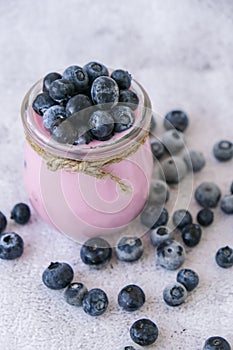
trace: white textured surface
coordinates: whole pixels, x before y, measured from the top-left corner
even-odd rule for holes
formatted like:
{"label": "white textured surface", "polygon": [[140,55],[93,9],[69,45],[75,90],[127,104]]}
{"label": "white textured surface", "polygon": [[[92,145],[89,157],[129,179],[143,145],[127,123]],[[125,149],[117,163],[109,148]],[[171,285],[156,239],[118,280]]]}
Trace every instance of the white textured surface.
{"label": "white textured surface", "polygon": [[[222,138],[233,138],[232,106],[233,94],[232,82],[233,70],[232,20],[233,6],[231,1],[166,0],[92,1],[88,0],[8,1],[1,0],[0,5],[0,74],[1,78],[0,91],[1,118],[0,125],[0,164],[1,168],[0,185],[0,209],[9,217],[10,210],[16,202],[27,200],[23,189],[21,166],[22,159],[23,133],[19,117],[22,98],[32,83],[49,71],[73,64],[82,64],[93,59],[99,60],[111,67],[125,67],[145,86],[157,111],[163,115],[168,110],[179,107],[187,111],[192,121],[186,134],[187,145],[204,152],[207,159],[207,167],[194,177],[194,187],[204,179],[215,181],[221,188],[223,193],[227,193],[232,179],[232,163],[218,164],[211,154],[212,144]],[[114,256],[112,264],[102,271],[91,271],[80,262],[78,245],[48,227],[33,213],[31,222],[24,227],[18,227],[11,221],[8,225],[8,230],[14,230],[23,236],[25,243],[25,254],[17,261],[0,261],[1,284],[0,350],[15,350],[118,349],[130,343],[129,327],[139,317],[148,317],[155,321],[159,328],[159,338],[152,348],[159,349],[201,350],[205,339],[216,334],[226,337],[233,345],[233,271],[220,269],[214,262],[216,249],[227,244],[233,246],[233,217],[224,215],[218,207],[215,211],[215,224],[203,232],[203,238],[198,246],[188,251],[185,265],[196,270],[200,276],[200,286],[189,297],[185,304],[174,309],[166,306],[162,299],[163,287],[175,279],[176,272],[166,271],[155,266],[153,250],[145,237],[145,254],[139,262],[131,265],[119,263]],[[91,318],[82,311],[66,304],[62,297],[62,292],[49,290],[42,285],[41,274],[50,261],[68,261],[74,267],[76,279],[82,281],[88,288],[101,287],[107,292],[110,302],[109,310],[99,318]],[[117,305],[117,293],[126,283],[138,283],[144,290],[148,299],[141,310],[131,314],[122,312]],[[198,207],[192,199],[190,209],[195,217]],[[182,206],[182,199],[176,206]],[[172,193],[173,200],[176,191]]]}

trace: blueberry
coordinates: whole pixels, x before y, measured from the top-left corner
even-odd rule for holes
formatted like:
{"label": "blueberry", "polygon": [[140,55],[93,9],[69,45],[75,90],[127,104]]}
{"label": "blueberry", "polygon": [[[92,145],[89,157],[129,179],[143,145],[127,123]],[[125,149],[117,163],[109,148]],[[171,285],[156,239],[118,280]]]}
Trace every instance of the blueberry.
{"label": "blueberry", "polygon": [[233,249],[228,246],[226,246],[219,249],[216,254],[215,259],[218,265],[223,268],[229,268],[233,266]]}
{"label": "blueberry", "polygon": [[233,194],[233,182],[232,182],[230,190],[231,194]]}
{"label": "blueberry", "polygon": [[199,278],[198,274],[194,271],[186,268],[187,269],[182,269],[178,272],[177,277],[177,282],[181,283],[186,289],[189,292],[195,289],[199,283]]}
{"label": "blueberry", "polygon": [[136,348],[132,346],[125,346],[123,350],[136,350]]}
{"label": "blueberry", "polygon": [[115,123],[114,130],[116,132],[120,132],[124,131],[128,129],[133,126],[134,120],[134,114],[132,110],[132,109],[127,106],[119,105],[117,105],[112,109],[111,114],[113,118]]}
{"label": "blueberry", "polygon": [[73,144],[77,138],[78,131],[77,133],[77,131],[72,124],[68,118],[57,125],[53,126],[51,133],[52,134],[52,138],[56,141],[63,144]]}
{"label": "blueberry", "polygon": [[187,127],[189,123],[188,117],[187,116],[183,111],[179,110],[174,110],[166,114],[164,121],[164,128],[168,130],[174,128],[179,131],[182,132],[184,132]]}
{"label": "blueberry", "polygon": [[66,112],[64,107],[55,105],[57,106],[55,106],[50,107],[44,114],[43,117],[43,124],[45,128],[46,129],[51,132],[53,128],[56,124],[57,122],[62,121],[65,119],[66,119]]}
{"label": "blueberry", "polygon": [[192,247],[196,246],[200,241],[202,233],[202,231],[200,225],[191,223],[193,224],[189,224],[183,227],[182,232],[182,237],[183,241],[187,246]]}
{"label": "blueberry", "polygon": [[233,214],[233,194],[231,195],[225,195],[222,199],[220,205],[221,208],[224,213],[229,214]]}
{"label": "blueberry", "polygon": [[198,172],[205,166],[205,158],[202,152],[192,150],[188,152],[190,153],[184,155],[184,158],[183,158],[186,164],[189,171]]}
{"label": "blueberry", "polygon": [[44,92],[48,92],[51,84],[54,81],[62,78],[61,74],[60,74],[56,72],[52,72],[48,74],[44,77],[43,82],[43,90]]}
{"label": "blueberry", "polygon": [[95,238],[91,238],[84,243],[81,248],[80,253],[81,258],[84,263],[92,267],[96,268],[100,268],[104,266],[110,261],[112,254],[112,249],[107,241],[99,237],[93,237]]}
{"label": "blueberry", "polygon": [[0,211],[0,233],[2,233],[5,229],[7,225],[7,220],[4,214]]}
{"label": "blueberry", "polygon": [[173,215],[173,222],[176,228],[181,229],[185,226],[192,223],[193,220],[192,217],[191,213],[187,210],[183,209],[178,209],[180,210],[176,210]]}
{"label": "blueberry", "polygon": [[23,254],[24,247],[24,243],[23,240],[17,233],[13,232],[6,232],[0,234],[0,258],[3,259],[10,260],[15,259],[19,257]]}
{"label": "blueberry", "polygon": [[230,141],[226,140],[222,140],[214,145],[213,152],[214,155],[216,159],[217,159],[220,161],[227,161],[233,158],[233,143]]}
{"label": "blueberry", "polygon": [[96,62],[89,62],[82,68],[87,72],[89,79],[89,81],[92,82],[98,77],[103,76],[108,76],[109,74],[107,67],[100,63]]}
{"label": "blueberry", "polygon": [[131,75],[126,71],[121,69],[117,69],[112,72],[111,77],[113,79],[117,82],[119,89],[129,89],[131,85]]}
{"label": "blueberry", "polygon": [[150,129],[150,136],[154,136],[154,132],[156,128],[156,121],[154,113],[153,112],[151,116]]}
{"label": "blueberry", "polygon": [[154,140],[156,141],[151,142],[151,149],[152,153],[155,158],[156,159],[160,159],[165,153],[165,149],[163,145],[159,140]]}
{"label": "blueberry", "polygon": [[49,108],[57,104],[56,103],[52,98],[51,98],[47,92],[43,92],[43,93],[38,94],[34,100],[32,104],[32,107],[36,113],[42,116]]}
{"label": "blueberry", "polygon": [[65,102],[74,95],[75,95],[76,91],[75,86],[71,81],[64,79],[59,79],[52,82],[49,88],[49,94],[51,98],[59,103]]}
{"label": "blueberry", "polygon": [[119,241],[116,247],[116,254],[119,260],[127,262],[132,262],[137,260],[142,256],[143,252],[143,245],[141,239],[137,237],[129,237],[125,236],[127,237],[122,237]]}
{"label": "blueberry", "polygon": [[183,263],[185,259],[185,251],[182,245],[181,245],[177,242],[175,240],[169,239],[169,240],[162,242],[157,248],[157,263],[161,266],[169,270],[175,270],[180,267]]}
{"label": "blueberry", "polygon": [[141,213],[140,217],[142,224],[143,224],[149,228],[153,229],[160,226],[166,225],[168,221],[169,217],[168,212],[165,208],[160,205],[157,205],[153,203],[148,203]]}
{"label": "blueberry", "polygon": [[108,306],[108,298],[105,292],[102,290],[98,288],[94,288],[85,294],[82,305],[85,312],[91,316],[98,316],[104,313],[106,310]]}
{"label": "blueberry", "polygon": [[42,275],[42,280],[43,282],[48,288],[56,290],[64,288],[70,284],[73,278],[74,274],[72,267],[68,264],[63,262],[51,262],[49,266],[45,269]]}
{"label": "blueberry", "polygon": [[152,230],[151,229],[150,235],[150,239],[153,246],[157,246],[163,242],[173,238],[173,233],[168,227],[164,226],[160,226],[156,228]]}
{"label": "blueberry", "polygon": [[118,296],[118,302],[119,306],[123,308],[125,310],[130,312],[135,311],[142,307],[145,302],[145,295],[143,291],[139,286],[133,284],[125,286],[119,293]]}
{"label": "blueberry", "polygon": [[168,186],[165,181],[159,180],[153,180],[151,183],[149,197],[149,202],[157,204],[163,205],[168,201],[169,197],[169,190]]}
{"label": "blueberry", "polygon": [[91,133],[96,139],[101,140],[111,135],[113,131],[114,127],[114,120],[110,113],[101,110],[97,110],[92,113],[89,120],[89,126]]}
{"label": "blueberry", "polygon": [[139,102],[139,98],[138,98],[137,94],[130,90],[120,90],[119,95],[119,102],[120,102],[128,106],[133,110],[135,110],[138,106]]}
{"label": "blueberry", "polygon": [[176,154],[180,152],[184,147],[185,145],[184,138],[182,133],[178,131],[173,129],[174,130],[169,130],[164,133],[162,138],[162,142],[167,151],[171,154]]}
{"label": "blueberry", "polygon": [[205,341],[205,343],[203,349],[204,350],[231,350],[231,347],[227,340],[219,336],[214,336],[209,338]]}
{"label": "blueberry", "polygon": [[91,90],[92,101],[96,104],[101,108],[111,108],[117,104],[119,97],[119,89],[117,84],[112,78],[104,76],[102,76],[95,79],[92,85]]}
{"label": "blueberry", "polygon": [[77,131],[77,135],[74,142],[74,145],[87,144],[89,144],[93,139],[93,138],[89,130],[88,131],[88,126],[84,125],[80,125],[78,129],[75,131]]}
{"label": "blueberry", "polygon": [[30,209],[28,205],[24,203],[17,203],[13,208],[11,212],[11,219],[12,219],[17,223],[22,225],[26,224],[29,220],[31,215]]}
{"label": "blueberry", "polygon": [[78,112],[84,109],[88,108],[92,106],[92,102],[89,97],[83,94],[78,94],[69,99],[66,106],[66,115],[69,116],[73,115],[73,114]]}
{"label": "blueberry", "polygon": [[86,294],[88,291],[86,287],[81,283],[76,282],[72,282],[74,283],[69,284],[64,294],[65,299],[68,304],[76,306],[82,306],[83,299]]}
{"label": "blueberry", "polygon": [[130,335],[133,341],[138,344],[144,346],[150,345],[154,343],[156,340],[158,336],[158,328],[156,324],[152,321],[148,319],[140,319],[136,321],[135,321],[131,327],[130,328]]}
{"label": "blueberry", "polygon": [[161,162],[161,167],[160,171],[162,178],[165,178],[166,182],[170,184],[176,184],[180,182],[185,176],[187,172],[187,169],[185,164],[183,160],[177,156],[173,156],[166,159]]}
{"label": "blueberry", "polygon": [[204,208],[200,210],[197,215],[197,221],[200,225],[205,227],[211,225],[213,223],[214,217],[214,213],[208,208]]}
{"label": "blueberry", "polygon": [[215,184],[211,182],[204,182],[200,184],[195,191],[195,198],[198,203],[202,206],[205,207],[212,208],[216,207],[219,201],[221,196],[221,192],[218,186]]}
{"label": "blueberry", "polygon": [[63,73],[63,78],[70,81],[75,85],[76,89],[76,91],[80,92],[86,90],[89,86],[89,78],[87,72],[82,68],[78,66],[75,65],[67,67]]}
{"label": "blueberry", "polygon": [[173,283],[175,284],[171,284],[166,287],[165,288],[163,292],[163,298],[166,303],[170,306],[178,306],[180,305],[186,300],[187,296],[187,292],[185,288],[182,284],[178,283]]}

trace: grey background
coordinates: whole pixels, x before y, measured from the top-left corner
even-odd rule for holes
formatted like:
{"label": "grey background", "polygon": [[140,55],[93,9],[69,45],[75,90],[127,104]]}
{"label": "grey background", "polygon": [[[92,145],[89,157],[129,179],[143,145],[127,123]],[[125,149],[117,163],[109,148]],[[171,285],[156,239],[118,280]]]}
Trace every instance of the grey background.
{"label": "grey background", "polygon": [[[188,147],[204,151],[208,167],[194,177],[194,186],[205,180],[215,181],[221,188],[223,193],[227,193],[232,179],[232,163],[220,164],[215,161],[211,152],[213,143],[222,138],[233,139],[232,106],[233,47],[232,43],[233,23],[233,3],[229,1],[167,0],[102,1],[60,0],[41,1],[35,0],[0,0],[0,104],[1,108],[0,129],[0,209],[9,217],[10,210],[16,202],[27,201],[22,179],[22,168],[24,136],[20,120],[20,106],[24,95],[33,83],[48,72],[74,64],[82,65],[91,60],[98,60],[110,67],[127,69],[139,80],[149,93],[155,110],[162,115],[174,108],[182,108],[189,114],[191,122],[186,135]],[[91,271],[81,263],[79,256],[80,247],[43,223],[33,211],[31,223],[24,227],[19,227],[9,220],[8,229],[20,233],[25,241],[25,254],[17,261],[0,261],[1,284],[0,349],[6,350],[57,349],[119,349],[130,343],[129,326],[140,317],[148,317],[156,322],[160,331],[159,339],[152,348],[201,350],[205,339],[210,336],[218,334],[225,337],[233,344],[232,322],[233,318],[233,292],[232,271],[221,270],[214,262],[214,255],[219,246],[233,245],[232,217],[224,215],[216,208],[215,213],[215,225],[203,231],[203,238],[198,247],[189,251],[185,265],[198,271],[201,280],[199,288],[189,296],[187,303],[175,309],[166,306],[161,297],[164,286],[175,279],[176,272],[166,271],[155,266],[153,250],[145,237],[145,254],[140,261],[132,265],[120,264],[114,256],[111,266],[102,271]],[[100,318],[92,318],[80,310],[67,305],[62,298],[62,292],[49,291],[42,285],[41,274],[50,261],[68,261],[74,267],[76,280],[80,280],[90,288],[101,287],[108,293],[110,302],[109,310]],[[116,298],[118,292],[126,283],[138,283],[144,290],[148,300],[142,309],[132,314],[122,312],[117,305]],[[192,198],[190,209],[195,217],[199,208]],[[176,196],[176,188],[171,195]]]}

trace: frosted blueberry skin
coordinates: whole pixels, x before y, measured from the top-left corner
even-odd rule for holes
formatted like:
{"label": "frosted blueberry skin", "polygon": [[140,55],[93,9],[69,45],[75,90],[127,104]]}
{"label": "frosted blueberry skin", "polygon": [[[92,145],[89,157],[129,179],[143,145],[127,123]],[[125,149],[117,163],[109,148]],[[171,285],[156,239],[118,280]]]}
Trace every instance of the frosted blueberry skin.
{"label": "frosted blueberry skin", "polygon": [[59,103],[67,102],[69,98],[70,98],[76,94],[77,93],[75,85],[70,81],[62,78],[63,79],[59,79],[52,82],[49,88],[49,94],[51,98],[55,101]]}
{"label": "frosted blueberry skin", "polygon": [[189,122],[187,115],[182,111],[180,110],[174,110],[166,114],[164,121],[164,125],[165,129],[169,130],[174,128],[175,129],[183,133],[188,126]]}
{"label": "frosted blueberry skin", "polygon": [[185,288],[182,284],[178,283],[173,283],[175,284],[171,284],[166,287],[165,288],[163,292],[163,298],[167,305],[168,304],[170,306],[178,306],[182,304],[186,300],[187,296],[187,292]]}
{"label": "frosted blueberry skin", "polygon": [[195,289],[199,283],[199,278],[198,274],[194,271],[190,269],[182,269],[178,272],[177,277],[177,282],[182,284],[186,289],[189,292]]}
{"label": "frosted blueberry skin", "polygon": [[130,90],[120,90],[119,95],[119,102],[128,106],[133,110],[137,110],[135,109],[137,108],[139,103],[139,99],[137,95],[137,94]]}
{"label": "frosted blueberry skin", "polygon": [[197,245],[200,241],[202,235],[202,231],[200,225],[191,223],[193,224],[189,224],[183,227],[182,232],[182,238],[184,243],[189,247],[193,247]]}
{"label": "frosted blueberry skin", "polygon": [[231,247],[227,246],[226,246],[219,249],[216,254],[215,259],[218,265],[223,268],[229,268],[233,266],[233,250]]}
{"label": "frosted blueberry skin", "polygon": [[91,316],[99,316],[103,314],[106,310],[108,306],[108,298],[106,294],[103,290],[98,288],[94,288],[85,294],[82,305],[85,312]]}
{"label": "frosted blueberry skin", "polygon": [[142,307],[145,302],[145,295],[143,291],[139,286],[133,284],[125,286],[119,293],[118,296],[118,302],[119,306],[123,308],[126,311],[132,312],[137,310]]}
{"label": "frosted blueberry skin", "polygon": [[180,210],[176,210],[173,215],[173,224],[179,229],[181,229],[187,225],[192,223],[193,221],[191,213],[187,210],[183,209],[178,209]]}
{"label": "frosted blueberry skin", "polygon": [[132,80],[130,73],[129,73],[126,71],[121,69],[117,69],[112,72],[111,77],[113,79],[117,82],[119,89],[129,89],[131,85],[131,78]]}
{"label": "frosted blueberry skin", "polygon": [[182,133],[178,131],[173,129],[174,130],[169,130],[164,133],[162,138],[162,142],[167,151],[172,155],[172,154],[176,154],[180,152],[184,147],[185,143],[184,142],[184,138]]}
{"label": "frosted blueberry skin", "polygon": [[142,224],[143,224],[149,228],[153,229],[157,227],[166,225],[168,221],[169,217],[167,209],[158,205],[152,203],[148,203],[141,214],[140,217]]}
{"label": "frosted blueberry skin", "polygon": [[100,268],[108,264],[112,256],[112,249],[107,241],[99,237],[93,237],[95,238],[91,238],[84,243],[81,248],[80,253],[81,260],[86,264],[94,268]]}
{"label": "frosted blueberry skin", "polygon": [[150,231],[150,238],[152,245],[156,247],[157,246],[163,242],[173,238],[173,231],[171,231],[168,227],[164,226],[160,226]]}
{"label": "frosted blueberry skin", "polygon": [[225,195],[222,199],[220,205],[221,208],[224,213],[229,214],[233,214],[233,195]]}
{"label": "frosted blueberry skin", "polygon": [[212,182],[203,182],[196,188],[195,193],[195,198],[198,203],[199,204],[204,207],[211,208],[215,208],[217,205],[219,201],[221,196],[221,192],[218,186]]}
{"label": "frosted blueberry skin", "polygon": [[50,72],[52,73],[49,73],[44,77],[43,82],[43,92],[48,92],[51,84],[52,82],[58,79],[61,79],[62,77],[63,76],[59,73],[55,72]]}
{"label": "frosted blueberry skin", "polygon": [[114,120],[110,113],[107,112],[102,110],[97,110],[92,113],[89,119],[88,126],[89,124],[90,131],[94,138],[101,140],[105,139],[107,137],[111,136],[114,129],[115,123],[114,125]]}
{"label": "frosted blueberry skin", "polygon": [[91,83],[97,78],[101,76],[108,76],[109,74],[107,67],[101,63],[92,61],[94,62],[90,62],[85,65],[84,65],[83,69],[87,72],[89,79],[90,83]]}
{"label": "frosted blueberry skin", "polygon": [[89,87],[89,78],[87,72],[82,68],[78,66],[74,65],[74,66],[67,67],[63,73],[63,78],[68,80],[72,82],[75,85],[76,89],[77,92],[81,92],[85,90]]}
{"label": "frosted blueberry skin", "polygon": [[82,306],[83,299],[86,294],[88,291],[86,287],[82,283],[74,282],[70,284],[69,284],[66,290],[65,291],[64,296],[67,303],[74,306]]}
{"label": "frosted blueberry skin", "polygon": [[202,152],[192,150],[187,154],[185,154],[183,158],[186,164],[189,171],[198,172],[204,167],[206,163],[205,158]]}
{"label": "frosted blueberry skin", "polygon": [[103,108],[111,108],[117,104],[119,97],[119,89],[117,84],[112,78],[104,76],[103,76],[96,78],[92,84],[91,89],[91,94],[92,100],[94,104],[98,104],[98,107]]}
{"label": "frosted blueberry skin", "polygon": [[202,208],[197,214],[197,222],[202,226],[206,227],[212,224],[214,220],[214,215],[213,211],[212,211],[208,208]]}
{"label": "frosted blueberry skin", "polygon": [[166,159],[161,162],[161,166],[160,173],[162,178],[164,178],[167,183],[172,184],[177,184],[184,178],[187,173],[187,168],[185,162],[180,158],[176,156],[172,157],[170,157]]}
{"label": "frosted blueberry skin", "polygon": [[48,288],[56,290],[62,289],[69,285],[70,284],[73,278],[74,274],[72,267],[68,264],[63,262],[51,262],[49,266],[45,269],[42,275],[42,280],[43,282]]}
{"label": "frosted blueberry skin", "polygon": [[137,344],[144,346],[150,345],[154,343],[158,337],[158,328],[156,324],[152,321],[148,319],[140,319],[136,321],[135,321],[131,327],[130,328],[130,335],[133,341]]}
{"label": "frosted blueberry skin", "polygon": [[73,124],[72,123],[69,119],[67,119],[57,124],[59,125],[54,125],[51,131],[51,135],[54,140],[60,143],[67,144],[74,144],[74,143],[78,136],[78,130],[74,128]]}
{"label": "frosted blueberry skin", "polygon": [[3,259],[7,260],[11,260],[15,259],[19,257],[23,254],[24,247],[24,243],[22,238],[17,233],[13,232],[6,232],[0,234],[0,258]]}
{"label": "frosted blueberry skin", "polygon": [[41,116],[51,107],[57,104],[49,95],[48,92],[44,92],[37,95],[32,104],[32,107],[35,112],[39,115]]}
{"label": "frosted blueberry skin", "polygon": [[231,347],[227,340],[219,336],[214,336],[209,338],[205,341],[205,343],[203,349],[204,350],[231,350]]}
{"label": "frosted blueberry skin", "polygon": [[7,220],[5,215],[0,211],[0,233],[2,233],[5,229],[7,225]]}
{"label": "frosted blueberry skin", "polygon": [[134,123],[134,114],[132,110],[132,109],[127,106],[120,105],[116,105],[111,111],[111,116],[113,117],[115,125],[114,127],[114,131],[117,132],[121,132],[126,130],[130,128]]}
{"label": "frosted blueberry skin", "polygon": [[227,161],[233,158],[233,143],[230,141],[226,140],[222,140],[215,144],[213,148],[213,153],[216,159],[217,159],[220,161]]}
{"label": "frosted blueberry skin", "polygon": [[153,155],[155,159],[160,159],[165,153],[165,149],[163,145],[159,140],[154,140],[156,141],[151,142],[151,150]]}
{"label": "frosted blueberry skin", "polygon": [[169,270],[175,270],[179,268],[184,262],[185,258],[185,251],[182,245],[181,245],[177,242],[174,240],[169,240],[162,242],[157,248],[157,254],[156,252],[157,260],[157,264]]}
{"label": "frosted blueberry skin", "polygon": [[159,205],[161,206],[165,204],[169,199],[169,188],[165,181],[159,180],[153,180],[151,183],[150,188],[149,199],[148,197],[149,202],[154,204],[155,205]]}
{"label": "frosted blueberry skin", "polygon": [[14,220],[17,223],[21,225],[23,225],[27,223],[30,219],[31,215],[30,207],[25,203],[17,203],[13,208],[11,211],[11,215],[10,218]]}
{"label": "frosted blueberry skin", "polygon": [[131,237],[127,236],[129,237],[122,237],[118,243],[115,250],[116,252],[117,258],[122,261],[128,262],[132,262],[137,260],[142,256],[143,252],[143,245],[141,239],[137,237]]}
{"label": "frosted blueberry skin", "polygon": [[43,116],[43,125],[45,128],[47,130],[51,132],[52,132],[54,126],[58,124],[66,119],[66,111],[64,107],[62,106],[55,105],[46,110]]}

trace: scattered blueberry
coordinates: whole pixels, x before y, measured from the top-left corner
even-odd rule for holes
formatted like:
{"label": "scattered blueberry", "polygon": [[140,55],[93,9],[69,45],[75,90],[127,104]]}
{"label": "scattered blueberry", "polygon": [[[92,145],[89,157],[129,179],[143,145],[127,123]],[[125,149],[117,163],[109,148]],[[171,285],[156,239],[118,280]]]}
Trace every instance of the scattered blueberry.
{"label": "scattered blueberry", "polygon": [[150,239],[153,246],[157,246],[161,243],[168,240],[173,238],[173,231],[171,231],[168,227],[164,226],[160,226],[156,228],[152,230],[151,229],[150,235]]}
{"label": "scattered blueberry", "polygon": [[117,105],[112,109],[111,114],[113,118],[115,123],[114,130],[116,132],[121,132],[130,128],[134,123],[134,114],[132,110],[132,109],[127,106],[119,105]]}
{"label": "scattered blueberry", "polygon": [[97,78],[101,76],[108,76],[108,71],[107,67],[100,63],[96,62],[89,62],[82,68],[87,72],[89,79],[89,80],[91,83]]}
{"label": "scattered blueberry", "polygon": [[0,211],[0,233],[2,233],[5,229],[7,225],[7,220],[4,214]]}
{"label": "scattered blueberry", "polygon": [[121,69],[117,69],[112,72],[111,77],[113,79],[117,82],[119,89],[129,89],[131,85],[131,75],[126,71]]}
{"label": "scattered blueberry", "polygon": [[123,103],[130,107],[133,111],[134,110],[138,107],[139,101],[139,99],[137,95],[133,91],[129,90],[120,90],[119,97],[119,102]]}
{"label": "scattered blueberry", "polygon": [[99,316],[105,312],[108,306],[108,298],[106,294],[102,289],[96,288],[95,288],[86,293],[84,297],[82,306],[84,311],[91,316]]}
{"label": "scattered blueberry", "polygon": [[51,107],[44,113],[43,118],[43,124],[45,128],[51,132],[54,126],[61,121],[64,121],[62,120],[66,119],[66,111],[64,107],[56,105]]}
{"label": "scattered blueberry", "polygon": [[70,81],[75,85],[77,93],[85,90],[89,87],[89,78],[87,73],[85,70],[78,66],[74,65],[74,66],[67,67],[63,73],[63,78]]}
{"label": "scattered blueberry", "polygon": [[143,252],[143,245],[141,239],[137,237],[129,237],[126,236],[121,238],[116,247],[116,254],[119,260],[127,262],[132,262],[137,260],[142,256]]}
{"label": "scattered blueberry", "polygon": [[90,117],[89,122],[89,126],[91,133],[96,139],[101,140],[107,137],[112,134],[114,127],[114,120],[110,113],[100,110],[96,110],[98,111],[94,111]]}
{"label": "scattered blueberry", "polygon": [[182,132],[184,132],[187,127],[189,123],[188,117],[187,116],[183,111],[179,110],[174,110],[166,114],[164,121],[164,128],[168,130],[174,128],[179,131]]}
{"label": "scattered blueberry", "polygon": [[64,79],[59,79],[52,82],[49,88],[49,94],[51,98],[59,103],[66,102],[67,102],[68,99],[75,95],[76,91],[75,86],[71,81]]}
{"label": "scattered blueberry", "polygon": [[75,140],[77,139],[78,133],[78,132],[74,127],[72,123],[69,119],[66,119],[58,124],[58,125],[53,126],[52,130],[51,131],[52,138],[56,141],[60,143],[67,144],[74,144]]}
{"label": "scattered blueberry", "polygon": [[149,228],[153,229],[160,226],[166,225],[168,221],[169,217],[168,212],[165,208],[160,205],[157,205],[153,203],[148,203],[141,213],[140,217],[142,224],[143,224]]}
{"label": "scattered blueberry", "polygon": [[47,92],[43,92],[43,93],[38,94],[34,100],[32,104],[32,107],[36,113],[42,116],[49,108],[57,104],[56,103],[52,98],[51,98]]}
{"label": "scattered blueberry", "polygon": [[231,192],[232,195],[233,193],[233,182],[232,182],[230,190]]}
{"label": "scattered blueberry", "polygon": [[66,115],[69,116],[73,115],[73,114],[78,112],[84,109],[88,108],[92,106],[92,102],[89,97],[83,94],[78,94],[69,99],[66,106]]}
{"label": "scattered blueberry", "polygon": [[178,283],[173,283],[175,284],[171,284],[166,287],[165,288],[163,292],[163,298],[166,303],[170,306],[178,306],[180,305],[186,300],[187,296],[187,292],[185,288],[182,284]]}
{"label": "scattered blueberry", "polygon": [[24,243],[23,240],[17,233],[13,232],[6,232],[0,234],[0,258],[3,259],[10,260],[15,259],[19,257],[23,254],[24,247]]}
{"label": "scattered blueberry", "polygon": [[189,171],[198,172],[205,166],[205,158],[202,152],[192,150],[188,152],[190,153],[185,154],[183,159],[184,159],[185,162]]}
{"label": "scattered blueberry", "polygon": [[184,147],[185,145],[184,138],[182,133],[176,130],[172,129],[167,131],[163,134],[162,141],[163,144],[166,149],[171,155],[179,153]]}
{"label": "scattered blueberry", "polygon": [[62,78],[61,74],[60,74],[56,72],[52,72],[48,74],[44,77],[43,82],[43,90],[44,92],[48,92],[51,84],[54,81]]}
{"label": "scattered blueberry", "polygon": [[233,214],[233,194],[231,195],[225,195],[222,199],[220,205],[221,208],[224,213],[229,214]]}
{"label": "scattered blueberry", "polygon": [[156,128],[156,121],[154,113],[152,113],[150,125],[150,136],[154,136],[154,132]]}
{"label": "scattered blueberry", "polygon": [[93,102],[99,106],[101,108],[111,108],[117,104],[119,97],[119,89],[117,84],[112,78],[104,76],[103,76],[96,78],[93,83],[91,89],[91,94]]}
{"label": "scattered blueberry", "polygon": [[72,267],[68,264],[63,262],[51,262],[49,266],[45,269],[42,275],[42,280],[43,282],[48,288],[56,290],[64,288],[70,284],[73,278],[74,274]]}
{"label": "scattered blueberry", "polygon": [[103,267],[104,266],[110,261],[112,254],[112,249],[109,244],[106,240],[99,237],[93,237],[95,238],[91,238],[84,243],[81,248],[80,253],[81,258],[84,263],[92,267],[99,268]]}
{"label": "scattered blueberry", "polygon": [[165,154],[165,150],[163,144],[158,140],[154,140],[156,141],[151,142],[151,149],[152,153],[155,158],[155,159],[159,159]]}
{"label": "scattered blueberry", "polygon": [[216,254],[215,259],[218,265],[223,268],[229,268],[233,266],[233,249],[228,246],[226,246],[219,249]]}
{"label": "scattered blueberry", "polygon": [[29,220],[31,215],[30,209],[28,205],[24,203],[17,203],[13,208],[11,212],[11,219],[12,219],[17,223],[22,225],[26,224]]}
{"label": "scattered blueberry", "polygon": [[218,186],[215,184],[211,182],[203,182],[196,188],[195,193],[195,198],[198,203],[202,206],[205,207],[212,208],[216,207],[219,201],[221,196],[221,192]]}
{"label": "scattered blueberry", "polygon": [[136,350],[136,348],[132,346],[125,346],[123,350]]}
{"label": "scattered blueberry", "polygon": [[200,225],[205,227],[210,225],[212,224],[214,219],[214,215],[213,211],[212,211],[208,208],[204,208],[200,210],[197,215],[197,221]]}
{"label": "scattered blueberry", "polygon": [[157,249],[157,263],[161,266],[169,270],[175,270],[179,268],[183,263],[185,259],[185,251],[182,245],[175,241],[176,240],[169,240],[165,241],[160,244],[159,245]]}
{"label": "scattered blueberry", "polygon": [[209,338],[205,341],[205,343],[203,349],[204,350],[231,350],[231,347],[227,340],[219,336],[214,336]]}
{"label": "scattered blueberry", "polygon": [[65,299],[68,304],[76,306],[82,306],[83,299],[86,294],[88,291],[86,287],[81,283],[76,282],[72,282],[74,283],[69,284],[64,294]]}
{"label": "scattered blueberry", "polygon": [[169,197],[169,190],[168,186],[165,181],[159,180],[153,180],[150,185],[149,202],[151,203],[163,205],[168,201]]}
{"label": "scattered blueberry", "polygon": [[189,224],[183,227],[182,232],[182,238],[185,244],[189,247],[193,247],[197,245],[200,241],[202,233],[202,231],[200,225],[192,223],[193,224]]}
{"label": "scattered blueberry", "polygon": [[178,272],[177,277],[177,282],[181,283],[186,289],[189,292],[195,289],[199,283],[199,278],[198,274],[194,271],[186,268],[187,269],[182,269]]}
{"label": "scattered blueberry", "polygon": [[222,140],[214,145],[213,151],[215,158],[219,160],[220,161],[227,161],[233,158],[233,143],[229,141],[225,140]]}
{"label": "scattered blueberry", "polygon": [[130,335],[133,341],[138,344],[144,346],[150,345],[154,343],[156,340],[158,336],[158,328],[156,324],[152,321],[148,319],[140,319],[136,321],[135,321],[131,327],[130,330]]}
{"label": "scattered blueberry", "polygon": [[187,170],[184,160],[176,156],[174,156],[166,159],[161,162],[161,167],[160,171],[161,177],[165,179],[167,183],[172,184],[176,184],[180,182],[185,176],[187,172]]}
{"label": "scattered blueberry", "polygon": [[192,217],[191,213],[187,210],[183,209],[178,209],[180,210],[176,210],[173,215],[173,222],[176,228],[181,229],[185,226],[192,223],[193,220]]}
{"label": "scattered blueberry", "polygon": [[119,293],[118,296],[118,302],[119,306],[123,308],[125,310],[130,312],[135,311],[142,307],[145,302],[145,295],[143,291],[139,286],[133,284],[125,286]]}

